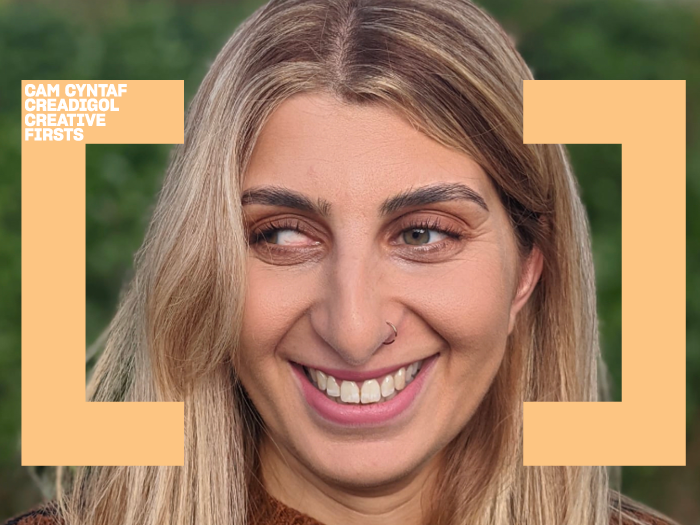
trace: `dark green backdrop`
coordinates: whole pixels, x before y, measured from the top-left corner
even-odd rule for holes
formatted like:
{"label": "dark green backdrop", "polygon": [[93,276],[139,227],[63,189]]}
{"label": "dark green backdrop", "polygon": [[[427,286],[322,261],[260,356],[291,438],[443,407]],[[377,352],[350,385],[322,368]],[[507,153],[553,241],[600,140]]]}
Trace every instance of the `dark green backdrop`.
{"label": "dark green backdrop", "polygon": [[[42,501],[41,485],[47,469],[19,467],[20,397],[20,196],[21,80],[100,79],[184,79],[186,104],[191,98],[211,62],[234,28],[262,2],[147,2],[134,0],[38,2],[0,1],[0,520]],[[665,512],[685,525],[700,525],[700,329],[700,281],[698,277],[700,245],[700,216],[695,210],[700,196],[700,137],[698,133],[700,109],[700,3],[666,2],[659,0],[483,0],[477,3],[494,15],[509,32],[538,79],[685,79],[687,83],[687,188],[688,210],[687,235],[687,411],[688,467],[624,467],[622,482],[624,492]],[[87,345],[94,341],[113,313],[121,284],[130,276],[133,252],[139,247],[171,145],[91,145],[87,147]],[[613,398],[620,400],[621,286],[620,234],[621,230],[621,149],[619,145],[569,145],[592,224],[603,347],[615,384]],[[664,221],[650,205],[648,221]],[[658,239],[649,239],[649,250],[664,249]],[[664,184],[664,175],[660,172],[658,184]],[[643,433],[645,422],[639,421],[639,431]]]}

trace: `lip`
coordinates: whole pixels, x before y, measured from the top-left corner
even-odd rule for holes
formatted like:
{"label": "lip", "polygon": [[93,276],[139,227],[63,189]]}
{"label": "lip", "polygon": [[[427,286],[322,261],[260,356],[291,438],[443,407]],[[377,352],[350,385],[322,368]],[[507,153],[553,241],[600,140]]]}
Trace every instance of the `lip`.
{"label": "lip", "polygon": [[409,366],[411,364],[420,360],[419,358],[415,360],[406,362],[397,366],[389,367],[366,371],[353,371],[321,367],[310,365],[306,363],[297,362],[296,364],[322,371],[327,375],[333,376],[336,380],[361,381],[383,377],[383,376],[397,372],[400,368]]}
{"label": "lip", "polygon": [[308,380],[301,365],[297,363],[290,362],[292,370],[297,379],[304,398],[308,406],[317,414],[326,420],[339,425],[348,426],[377,426],[390,422],[407,411],[413,406],[416,399],[423,390],[423,386],[440,354],[436,353],[424,360],[420,370],[413,380],[393,398],[385,402],[368,404],[340,404],[330,399]]}

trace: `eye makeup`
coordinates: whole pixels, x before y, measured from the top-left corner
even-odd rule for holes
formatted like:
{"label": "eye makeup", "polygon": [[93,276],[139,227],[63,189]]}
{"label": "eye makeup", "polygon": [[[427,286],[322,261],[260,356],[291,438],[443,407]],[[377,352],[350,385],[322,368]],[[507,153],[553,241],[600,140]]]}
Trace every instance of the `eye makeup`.
{"label": "eye makeup", "polygon": [[[407,233],[423,235],[427,232],[435,232],[445,237],[443,240],[428,244],[412,244],[408,242],[392,244],[401,248],[411,250],[423,255],[440,252],[460,242],[467,236],[465,232],[449,224],[444,224],[440,217],[420,218],[410,216],[399,223],[399,232],[393,236],[405,241]],[[267,252],[282,255],[312,249],[320,244],[319,240],[310,244],[304,245],[283,246],[276,243],[278,233],[282,231],[293,231],[312,238],[316,237],[313,229],[297,218],[285,218],[271,221],[256,229],[250,234],[249,241],[250,246],[260,247],[264,246]]]}

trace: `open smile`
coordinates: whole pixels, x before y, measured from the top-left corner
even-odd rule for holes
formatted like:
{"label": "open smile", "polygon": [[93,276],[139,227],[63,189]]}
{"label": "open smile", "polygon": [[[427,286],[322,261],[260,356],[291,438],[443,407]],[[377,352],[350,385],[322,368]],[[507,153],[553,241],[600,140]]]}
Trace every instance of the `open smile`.
{"label": "open smile", "polygon": [[[412,406],[439,355],[437,353],[427,358],[422,359],[393,370],[383,370],[375,373],[376,377],[370,377],[366,374],[336,372],[335,376],[314,368],[291,362],[293,372],[298,378],[303,396],[309,407],[324,419],[340,425],[375,425],[384,423],[395,418]],[[363,381],[351,380],[363,377]]]}

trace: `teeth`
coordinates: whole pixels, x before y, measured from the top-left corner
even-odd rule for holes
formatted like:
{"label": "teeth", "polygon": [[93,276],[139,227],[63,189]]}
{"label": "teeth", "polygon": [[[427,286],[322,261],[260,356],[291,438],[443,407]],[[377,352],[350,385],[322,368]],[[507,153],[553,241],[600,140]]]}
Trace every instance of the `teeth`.
{"label": "teeth", "polygon": [[409,384],[412,380],[415,375],[416,369],[415,363],[410,364],[406,369],[406,384]]}
{"label": "teeth", "polygon": [[381,396],[385,397],[385,398],[389,396],[395,392],[394,379],[394,375],[386,375],[381,384]]}
{"label": "teeth", "polygon": [[406,368],[402,368],[396,372],[394,376],[394,385],[396,390],[401,390],[405,387],[406,383]]}
{"label": "teeth", "polygon": [[394,397],[412,381],[421,368],[422,360],[401,368],[395,372],[376,379],[365,380],[360,387],[356,382],[343,380],[338,385],[338,380],[322,371],[310,368],[305,368],[307,376],[316,387],[338,403],[345,404],[370,404],[387,401]]}
{"label": "teeth", "polygon": [[340,388],[335,379],[331,376],[327,376],[327,380],[326,395],[337,398],[341,395]]}
{"label": "teeth", "polygon": [[364,382],[361,389],[361,403],[365,404],[378,402],[381,398],[380,386],[377,380],[373,379]]}
{"label": "teeth", "polygon": [[316,373],[317,383],[317,387],[321,390],[325,390],[327,386],[327,378],[326,374],[319,370],[317,370]]}
{"label": "teeth", "polygon": [[342,381],[340,389],[340,397],[343,402],[348,403],[360,403],[360,393],[359,389],[357,385],[354,381]]}

